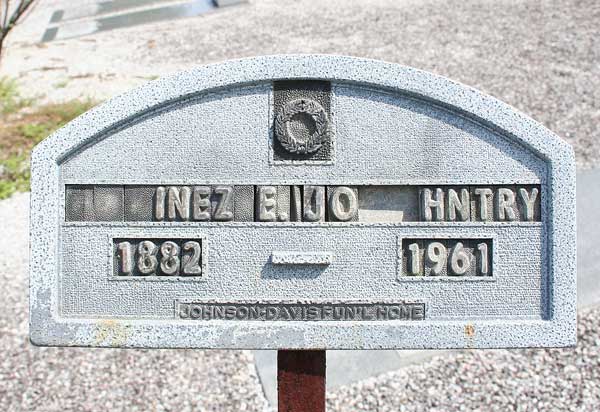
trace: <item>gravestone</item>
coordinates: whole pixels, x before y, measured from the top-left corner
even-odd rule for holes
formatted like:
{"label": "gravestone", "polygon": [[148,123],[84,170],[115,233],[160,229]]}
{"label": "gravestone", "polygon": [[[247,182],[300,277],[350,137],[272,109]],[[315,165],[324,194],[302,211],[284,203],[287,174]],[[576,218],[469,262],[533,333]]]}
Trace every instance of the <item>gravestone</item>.
{"label": "gravestone", "polygon": [[572,148],[544,127],[508,106],[465,86],[425,72],[383,62],[335,56],[271,56],[210,65],[157,80],[107,102],[76,119],[38,145],[32,155],[30,299],[31,342],[38,345],[168,348],[352,349],[572,346],[576,338],[575,168]]}

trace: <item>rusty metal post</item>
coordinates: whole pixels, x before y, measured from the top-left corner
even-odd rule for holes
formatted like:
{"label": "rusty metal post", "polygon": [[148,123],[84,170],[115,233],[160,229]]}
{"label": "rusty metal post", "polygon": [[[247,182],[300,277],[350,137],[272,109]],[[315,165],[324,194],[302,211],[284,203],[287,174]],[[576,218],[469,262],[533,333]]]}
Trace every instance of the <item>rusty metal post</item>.
{"label": "rusty metal post", "polygon": [[278,383],[278,412],[325,412],[326,368],[326,350],[279,350],[277,359],[278,373],[277,379]]}

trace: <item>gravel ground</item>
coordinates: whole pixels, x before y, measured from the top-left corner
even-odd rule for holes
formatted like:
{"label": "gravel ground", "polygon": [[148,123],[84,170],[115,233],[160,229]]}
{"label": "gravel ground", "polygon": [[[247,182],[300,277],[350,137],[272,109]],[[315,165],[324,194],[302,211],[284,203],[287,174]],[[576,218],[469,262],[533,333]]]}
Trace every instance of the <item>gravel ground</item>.
{"label": "gravel ground", "polygon": [[433,359],[427,362],[363,381],[328,394],[327,410],[343,412],[372,411],[382,412],[417,411],[441,412],[462,411],[517,411],[592,412],[600,410],[600,308],[580,312],[578,328],[578,347],[571,349],[478,350]]}
{"label": "gravel ground", "polygon": [[600,167],[600,3],[596,0],[353,0],[251,0],[249,5],[232,8],[198,17],[107,32],[72,40],[38,44],[52,11],[69,6],[68,0],[43,0],[23,26],[16,31],[0,73],[19,77],[30,95],[41,95],[43,100],[59,100],[83,94],[105,98],[128,89],[156,75],[162,75],[201,64],[254,55],[282,53],[326,53],[345,54],[386,60],[420,68],[455,79],[508,102],[541,122],[574,145],[580,167]]}
{"label": "gravel ground", "polygon": [[82,349],[74,348],[37,348],[30,345],[28,339],[28,275],[27,268],[29,195],[19,194],[0,202],[0,226],[2,232],[0,246],[0,277],[2,292],[0,307],[0,412],[19,411],[60,412],[65,411],[220,411],[262,411],[266,404],[254,367],[251,353],[246,351]]}

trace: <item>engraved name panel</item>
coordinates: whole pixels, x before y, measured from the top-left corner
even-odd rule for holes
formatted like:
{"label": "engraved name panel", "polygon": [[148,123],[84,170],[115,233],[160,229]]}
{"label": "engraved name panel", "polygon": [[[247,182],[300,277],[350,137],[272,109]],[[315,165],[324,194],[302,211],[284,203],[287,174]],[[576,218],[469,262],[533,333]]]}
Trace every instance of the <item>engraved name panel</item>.
{"label": "engraved name panel", "polygon": [[224,222],[241,221],[274,222],[300,221],[309,222],[342,222],[393,223],[410,221],[431,222],[539,222],[541,218],[541,185],[431,186],[388,186],[370,185],[348,186],[288,185],[259,185],[131,186],[66,185],[66,221],[167,221]]}

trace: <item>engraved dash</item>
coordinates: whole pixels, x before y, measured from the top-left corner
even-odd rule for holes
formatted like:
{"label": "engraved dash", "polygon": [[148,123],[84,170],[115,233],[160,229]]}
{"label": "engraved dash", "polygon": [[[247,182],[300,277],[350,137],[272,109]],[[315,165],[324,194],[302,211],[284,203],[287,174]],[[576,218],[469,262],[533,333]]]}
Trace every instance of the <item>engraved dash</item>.
{"label": "engraved dash", "polygon": [[281,251],[273,251],[271,258],[271,263],[275,265],[330,265],[333,261],[333,254],[329,252],[303,252]]}

